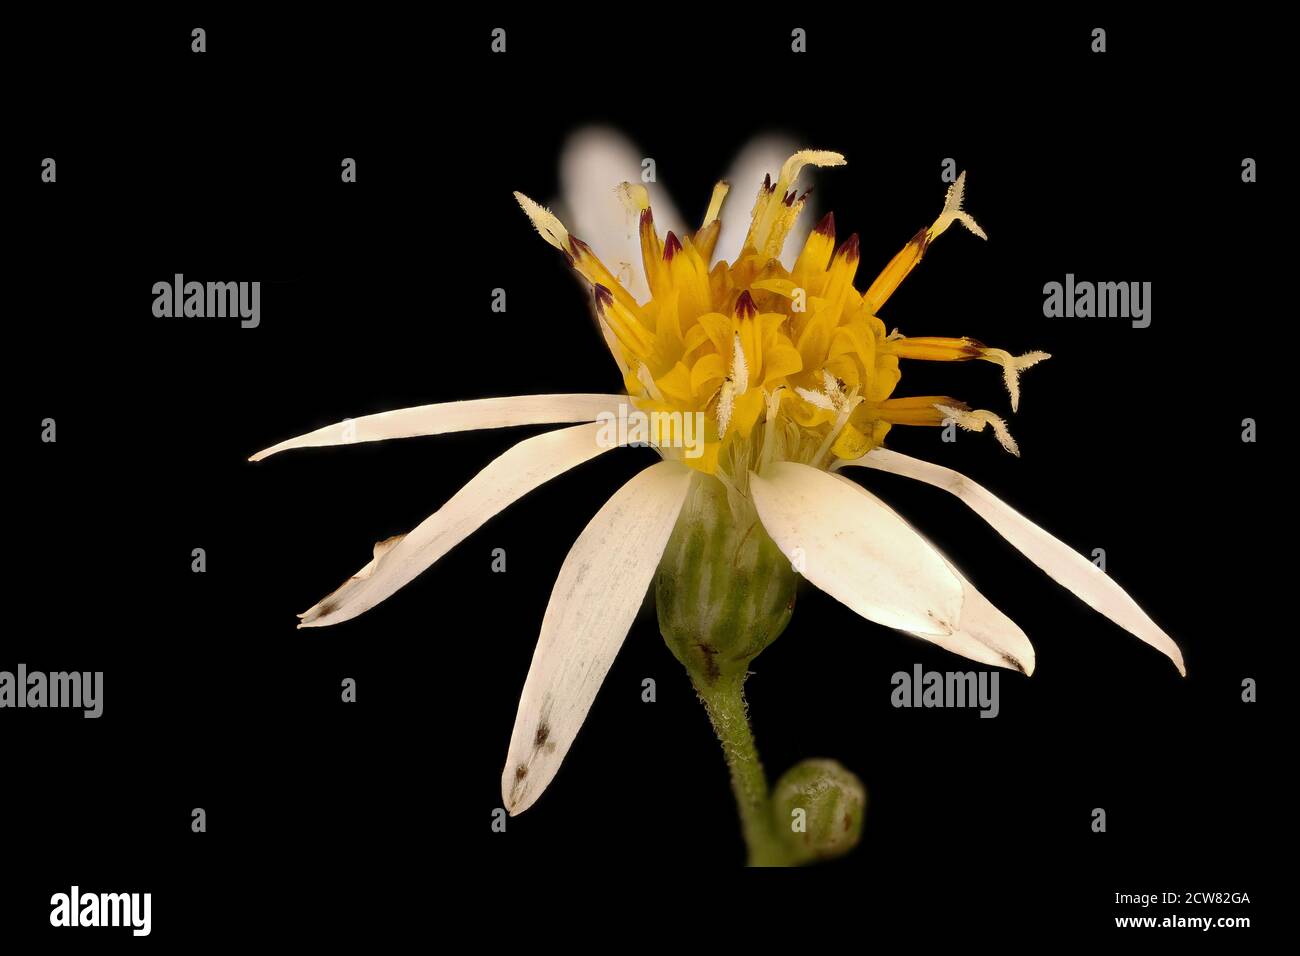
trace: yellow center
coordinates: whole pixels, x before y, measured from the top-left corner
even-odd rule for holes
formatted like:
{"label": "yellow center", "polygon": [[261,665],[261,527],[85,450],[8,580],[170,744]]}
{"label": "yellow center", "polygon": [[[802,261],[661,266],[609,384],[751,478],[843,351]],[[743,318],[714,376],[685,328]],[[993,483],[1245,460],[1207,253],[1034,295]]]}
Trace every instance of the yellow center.
{"label": "yellow center", "polygon": [[[938,425],[948,422],[977,431],[989,424],[1009,451],[1017,451],[1001,418],[946,396],[891,397],[900,379],[899,358],[947,361],[982,359],[1002,365],[1014,409],[1018,402],[1018,371],[1048,356],[1038,352],[1017,357],[969,339],[889,336],[877,313],[936,237],[957,221],[984,238],[984,232],[961,207],[965,173],[950,187],[943,212],[929,228],[920,230],[861,294],[853,285],[860,256],[856,234],[836,248],[833,216],[829,215],[810,233],[791,270],[778,260],[788,233],[807,201],[793,186],[803,165],[842,166],[842,155],[804,149],[787,160],[774,184],[769,177],[760,187],[742,252],[734,262],[708,266],[722,226],[718,216],[730,186],[718,183],[701,228],[686,236],[658,236],[645,186],[624,184],[619,192],[640,221],[640,242],[650,298],[639,304],[583,241],[570,235],[555,216],[520,193],[516,196],[544,238],[560,249],[593,289],[597,315],[630,397],[645,412],[674,413],[651,417],[664,422],[699,413],[705,423],[703,455],[683,456],[684,463],[732,482],[772,460],[793,460],[824,468],[833,458],[856,459],[880,444],[893,424]],[[677,436],[659,433],[654,439],[668,455]]]}

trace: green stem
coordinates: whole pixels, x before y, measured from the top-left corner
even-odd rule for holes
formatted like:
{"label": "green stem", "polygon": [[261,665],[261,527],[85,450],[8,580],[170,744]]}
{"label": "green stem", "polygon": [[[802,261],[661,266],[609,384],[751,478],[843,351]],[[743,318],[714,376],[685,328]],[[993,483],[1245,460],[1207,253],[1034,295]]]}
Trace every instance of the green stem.
{"label": "green stem", "polygon": [[774,832],[770,799],[767,783],[748,720],[743,690],[745,674],[720,677],[711,687],[694,680],[696,689],[706,708],[715,732],[720,740],[730,773],[748,852],[748,865],[753,866],[783,866],[791,864],[787,853]]}

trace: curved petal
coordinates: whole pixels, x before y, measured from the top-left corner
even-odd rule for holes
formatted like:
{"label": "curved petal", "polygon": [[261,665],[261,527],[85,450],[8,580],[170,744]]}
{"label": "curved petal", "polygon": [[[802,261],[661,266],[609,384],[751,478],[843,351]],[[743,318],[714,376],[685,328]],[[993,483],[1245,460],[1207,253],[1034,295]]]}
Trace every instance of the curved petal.
{"label": "curved petal", "polygon": [[[565,144],[561,158],[560,175],[562,198],[573,233],[584,240],[638,302],[644,302],[650,295],[644,271],[639,231],[639,217],[626,207],[616,192],[623,182],[642,183],[644,154],[619,131],[603,127],[588,127],[575,132]],[[656,222],[661,231],[672,230],[682,236],[684,225],[666,193],[652,182],[647,183]]]}
{"label": "curved petal", "polygon": [[554,424],[579,421],[594,421],[603,413],[617,414],[620,406],[626,406],[630,399],[625,395],[603,394],[552,394],[503,397],[425,405],[389,411],[342,421],[281,442],[252,455],[248,461],[259,461],[281,451],[298,448],[342,445],[399,438],[426,436],[471,430],[538,424]]}
{"label": "curved petal", "polygon": [[963,598],[962,584],[938,552],[894,512],[870,494],[811,466],[783,461],[766,468],[763,475],[750,472],[750,490],[759,518],[774,542],[808,580],[867,619],[882,625],[927,636],[956,632]]}
{"label": "curved petal", "polygon": [[842,465],[861,465],[916,479],[953,494],[988,523],[1005,539],[1056,581],[1094,609],[1169,657],[1183,676],[1186,672],[1181,652],[1177,645],[1137,604],[1116,582],[1094,564],[975,482],[953,470],[884,449],[875,449],[861,459],[838,463]]}
{"label": "curved petal", "polygon": [[[1021,628],[976,589],[955,565],[944,556],[945,563],[962,584],[963,597],[958,630],[951,634],[933,635],[909,632],[961,656],[986,664],[1014,669],[1028,675],[1032,675],[1035,665],[1035,653],[1032,645]],[[836,476],[859,492],[874,497],[870,492],[843,476]]]}
{"label": "curved petal", "polygon": [[915,634],[952,652],[982,663],[1016,670],[1028,676],[1034,672],[1036,656],[1032,645],[1022,629],[972,585],[959,569],[949,562],[949,567],[962,583],[964,596],[958,631],[951,635],[937,635]]}
{"label": "curved petal", "polygon": [[348,620],[375,606],[407,584],[494,515],[546,481],[616,446],[599,440],[603,423],[589,423],[549,432],[522,441],[488,464],[441,508],[409,533],[376,544],[372,561],[332,593],[301,615],[300,627],[326,626]]}
{"label": "curved petal", "polygon": [[577,538],[557,576],[521,697],[502,780],[502,797],[511,816],[531,807],[555,775],[569,749],[641,605],[686,496],[692,472],[678,463],[662,462],[640,472],[610,498]]}

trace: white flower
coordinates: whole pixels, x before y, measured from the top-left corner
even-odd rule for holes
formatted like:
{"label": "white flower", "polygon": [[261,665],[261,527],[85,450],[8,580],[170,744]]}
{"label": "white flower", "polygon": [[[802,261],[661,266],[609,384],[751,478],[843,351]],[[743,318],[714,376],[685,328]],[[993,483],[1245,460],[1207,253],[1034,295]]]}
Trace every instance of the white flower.
{"label": "white flower", "polygon": [[[918,232],[863,294],[852,285],[858,259],[856,236],[834,251],[834,222],[828,217],[782,263],[780,257],[806,199],[793,185],[803,165],[842,165],[839,154],[802,150],[782,165],[768,146],[746,154],[734,182],[747,194],[767,174],[751,214],[742,204],[723,205],[729,187],[719,184],[700,230],[659,239],[646,188],[635,184],[640,154],[610,133],[586,133],[564,159],[563,175],[569,212],[592,244],[573,238],[558,218],[523,195],[520,202],[544,238],[562,251],[593,291],[596,314],[630,394],[537,395],[426,405],[337,423],[267,448],[252,461],[289,449],[520,425],[580,423],[523,440],[496,459],[412,532],[376,544],[372,560],[338,589],[300,616],[302,628],[348,621],[389,597],[501,510],[551,478],[608,450],[599,420],[628,407],[708,414],[707,454],[692,460],[664,433],[655,437],[662,460],[636,475],[601,507],[574,543],[556,579],[521,699],[502,779],[503,798],[512,815],[533,804],[559,769],[641,604],[693,482],[722,481],[737,516],[754,517],[808,580],[868,620],[913,634],[980,663],[1033,672],[1034,649],[1021,629],[988,601],[948,559],[875,495],[839,474],[847,466],[872,468],[910,477],[953,494],[1058,583],[1185,669],[1178,647],[1108,575],[985,489],[954,471],[885,449],[880,443],[892,425],[991,425],[1007,449],[1017,451],[1002,418],[943,395],[892,399],[900,358],[945,361],[980,359],[1001,365],[1015,406],[1019,372],[1046,357],[1042,352],[1016,357],[968,339],[914,338],[885,333],[876,313],[936,237],[957,221],[984,239],[984,232],[961,206],[965,174],[954,184],[935,224]],[[807,295],[807,312],[784,308],[796,293]],[[661,220],[677,217],[657,199]],[[730,239],[729,259],[716,257]]]}

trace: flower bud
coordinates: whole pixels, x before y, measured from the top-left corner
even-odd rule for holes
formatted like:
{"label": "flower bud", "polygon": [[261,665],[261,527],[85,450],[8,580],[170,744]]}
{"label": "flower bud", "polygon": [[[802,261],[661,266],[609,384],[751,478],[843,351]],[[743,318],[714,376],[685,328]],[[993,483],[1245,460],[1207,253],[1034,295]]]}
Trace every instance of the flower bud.
{"label": "flower bud", "polygon": [[659,623],[667,644],[698,685],[711,687],[722,677],[743,676],[754,657],[779,636],[789,622],[794,606],[797,577],[790,563],[767,534],[752,507],[733,515],[725,486],[715,477],[700,474],[693,484],[660,563],[656,580],[656,604]]}
{"label": "flower bud", "polygon": [[860,840],[865,815],[866,791],[859,779],[835,761],[827,759],[808,759],[797,764],[782,776],[773,790],[772,801],[775,829],[795,861],[800,863],[840,856],[852,850]]}

